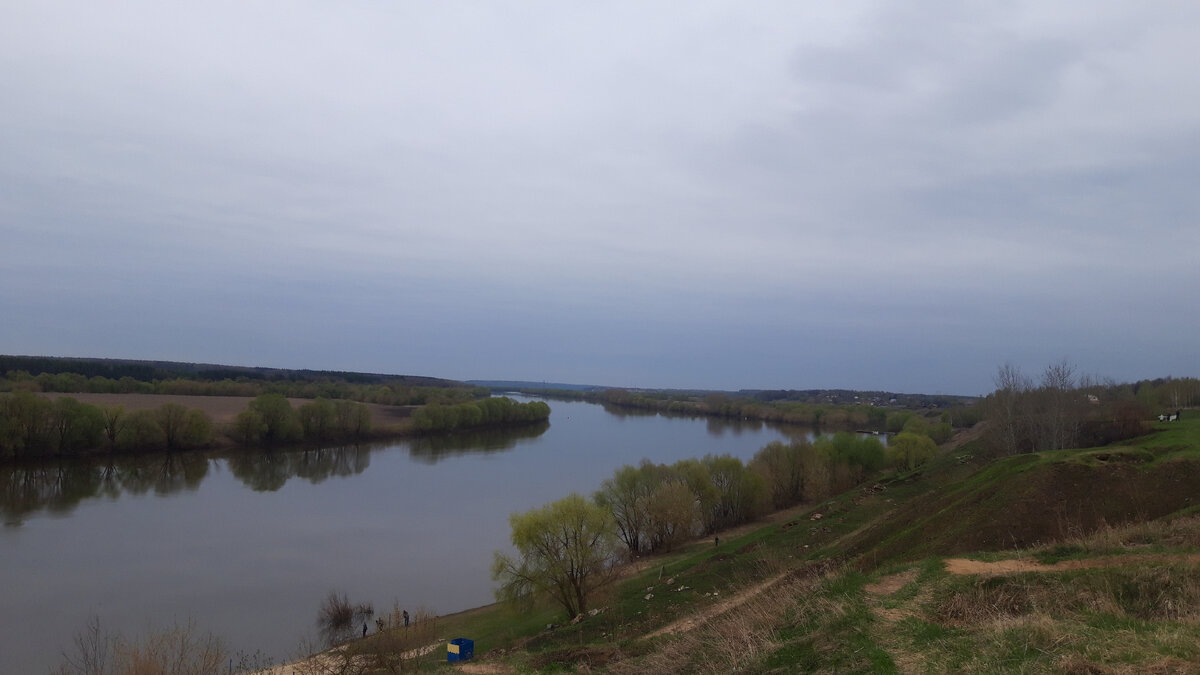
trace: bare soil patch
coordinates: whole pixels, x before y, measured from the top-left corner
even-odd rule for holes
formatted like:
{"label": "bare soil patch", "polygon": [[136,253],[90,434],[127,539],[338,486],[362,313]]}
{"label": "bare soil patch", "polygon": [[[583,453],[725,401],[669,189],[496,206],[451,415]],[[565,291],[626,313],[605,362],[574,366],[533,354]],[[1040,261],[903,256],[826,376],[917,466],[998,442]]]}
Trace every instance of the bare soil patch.
{"label": "bare soil patch", "polygon": [[890,595],[898,591],[917,577],[917,570],[910,570],[900,573],[886,576],[882,578],[877,582],[872,584],[868,584],[863,587],[864,591],[872,595],[881,596]]}
{"label": "bare soil patch", "polygon": [[1065,560],[1050,564],[1041,563],[1033,559],[1023,558],[987,562],[960,558],[945,559],[945,570],[951,574],[962,575],[973,574],[989,576],[1031,572],[1044,573],[1083,569],[1097,569],[1136,564],[1157,563],[1193,563],[1200,564],[1200,553],[1192,554],[1150,554],[1107,556],[1083,559]]}

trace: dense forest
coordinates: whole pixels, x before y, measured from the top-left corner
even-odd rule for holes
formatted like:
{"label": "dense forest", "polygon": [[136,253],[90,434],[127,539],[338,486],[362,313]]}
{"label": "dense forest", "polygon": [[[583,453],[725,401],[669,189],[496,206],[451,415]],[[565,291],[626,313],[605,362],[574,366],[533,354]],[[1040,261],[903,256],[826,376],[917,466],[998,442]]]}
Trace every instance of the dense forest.
{"label": "dense forest", "polygon": [[291,398],[314,398],[342,399],[387,405],[423,405],[431,402],[450,404],[465,402],[488,394],[488,389],[437,378],[328,371],[292,370],[154,362],[46,357],[0,356],[0,392],[22,389],[36,392],[150,394],[251,397],[266,394],[279,394]]}

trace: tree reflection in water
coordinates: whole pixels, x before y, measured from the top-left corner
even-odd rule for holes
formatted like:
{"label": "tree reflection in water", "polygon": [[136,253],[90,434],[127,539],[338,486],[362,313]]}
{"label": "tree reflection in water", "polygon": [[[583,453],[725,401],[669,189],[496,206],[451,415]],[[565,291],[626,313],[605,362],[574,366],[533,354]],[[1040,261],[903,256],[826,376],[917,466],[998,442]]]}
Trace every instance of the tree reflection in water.
{"label": "tree reflection in water", "polygon": [[516,428],[473,430],[417,439],[410,444],[410,454],[413,459],[428,464],[434,464],[443,459],[470,454],[502,452],[513,449],[522,441],[539,437],[551,427],[548,420]]}
{"label": "tree reflection in water", "polygon": [[540,436],[550,427],[548,422],[511,429],[473,431],[423,438],[400,444],[393,442],[308,449],[233,452],[216,455],[199,452],[160,453],[51,461],[0,466],[0,512],[7,527],[21,526],[31,514],[43,511],[64,516],[88,498],[116,499],[124,494],[141,495],[151,492],[160,495],[196,490],[214,463],[225,461],[232,474],[248,488],[263,492],[277,491],[295,476],[316,484],[331,478],[360,474],[368,468],[372,452],[407,447],[415,461],[431,464],[446,458],[467,454],[509,451],[522,441]]}
{"label": "tree reflection in water", "polygon": [[156,494],[164,495],[197,488],[209,471],[210,459],[202,453],[157,453],[145,455],[50,461],[30,464],[0,466],[3,490],[0,496],[0,509],[6,526],[20,526],[29,515],[43,510],[56,515],[68,515],[82,500],[98,497],[116,498],[125,493],[139,495],[153,490]]}
{"label": "tree reflection in water", "polygon": [[362,473],[369,466],[372,447],[365,445],[351,445],[325,448],[285,451],[247,452],[230,455],[227,460],[231,472],[245,485],[254,491],[276,491],[283,487],[290,478],[301,477],[315,484],[336,476],[348,476]]}

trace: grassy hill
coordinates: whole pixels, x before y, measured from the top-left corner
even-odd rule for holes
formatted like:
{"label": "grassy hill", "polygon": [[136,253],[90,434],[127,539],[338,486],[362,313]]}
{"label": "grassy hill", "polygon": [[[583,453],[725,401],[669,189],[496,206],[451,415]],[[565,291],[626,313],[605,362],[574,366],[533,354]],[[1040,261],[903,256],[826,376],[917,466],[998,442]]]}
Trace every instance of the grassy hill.
{"label": "grassy hill", "polygon": [[[670,555],[639,561],[593,605],[603,610],[572,625],[548,627],[562,617],[550,606],[520,612],[500,604],[438,620],[437,635],[473,637],[481,663],[493,672],[921,672],[1006,671],[1037,672],[1198,672],[1200,661],[1200,416],[1190,411],[1181,422],[1160,424],[1153,433],[1118,446],[992,458],[979,440],[955,447],[914,473],[887,476],[825,502],[775,514],[768,522],[722,534],[720,546],[702,540]],[[435,651],[423,665],[439,669],[445,653]]]}

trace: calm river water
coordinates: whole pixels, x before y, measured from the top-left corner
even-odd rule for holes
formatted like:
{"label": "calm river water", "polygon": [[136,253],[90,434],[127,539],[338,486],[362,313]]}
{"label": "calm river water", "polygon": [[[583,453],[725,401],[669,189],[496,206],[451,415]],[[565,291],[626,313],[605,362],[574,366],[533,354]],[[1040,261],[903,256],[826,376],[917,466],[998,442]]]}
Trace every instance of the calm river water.
{"label": "calm river water", "polygon": [[480,434],[355,448],[220,456],[149,456],[91,465],[0,468],[3,527],[0,531],[0,673],[43,673],[60,663],[75,634],[95,615],[105,628],[129,635],[188,621],[221,637],[232,651],[264,652],[279,662],[294,657],[303,639],[315,639],[317,607],[330,590],[344,591],[352,602],[372,602],[378,612],[397,602],[411,612],[421,605],[440,615],[492,602],[491,551],[509,547],[508,515],[576,492],[589,495],[618,467],[647,458],[657,463],[724,452],[746,459],[768,442],[805,434],[805,430],[714,420],[614,414],[593,403],[551,401],[550,425],[507,434]]}

